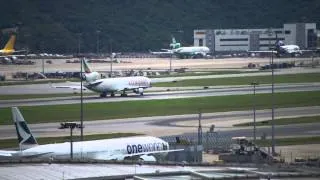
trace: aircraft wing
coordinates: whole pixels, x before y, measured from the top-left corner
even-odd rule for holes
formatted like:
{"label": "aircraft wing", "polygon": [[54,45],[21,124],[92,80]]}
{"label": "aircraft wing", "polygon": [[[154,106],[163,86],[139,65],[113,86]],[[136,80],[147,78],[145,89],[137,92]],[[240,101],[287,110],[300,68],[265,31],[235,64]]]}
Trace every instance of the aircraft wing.
{"label": "aircraft wing", "polygon": [[17,151],[10,151],[0,150],[0,157],[23,157],[27,158],[38,157],[44,155],[51,154],[52,152],[37,153],[31,152],[29,153]]}
{"label": "aircraft wing", "polygon": [[134,90],[140,88],[150,88],[148,86],[144,87],[145,86],[135,86],[133,85],[129,86],[120,84],[115,86],[114,85],[114,89],[117,91],[121,91],[126,90],[124,91],[130,90]]}
{"label": "aircraft wing", "polygon": [[259,51],[246,51],[249,53],[272,53],[276,54],[278,52],[276,51],[266,50],[263,50]]}
{"label": "aircraft wing", "polygon": [[[78,85],[79,84],[73,85],[56,85],[50,84],[51,87],[56,88],[72,89],[75,90],[81,90],[81,85],[80,84]],[[83,86],[82,87],[83,90],[87,90],[87,88]]]}
{"label": "aircraft wing", "polygon": [[18,152],[19,151],[8,151],[0,150],[0,157],[12,157],[13,155],[14,154]]}
{"label": "aircraft wing", "polygon": [[173,54],[172,50],[166,49],[160,49],[164,51],[148,51],[152,54],[156,55],[169,54],[167,55]]}
{"label": "aircraft wing", "polygon": [[167,150],[157,151],[145,152],[129,154],[103,154],[105,153],[100,154],[100,153],[96,155],[93,159],[98,160],[123,160],[128,157],[132,157],[146,155],[157,154],[162,153],[175,152],[179,151],[183,151],[185,149],[176,149],[172,150]]}
{"label": "aircraft wing", "polygon": [[27,55],[14,55],[10,54],[12,55],[6,55],[0,56],[0,58],[7,58],[10,57],[8,58],[13,57],[25,57]]}
{"label": "aircraft wing", "polygon": [[152,78],[151,81],[152,85],[153,83],[168,82],[177,82],[177,79],[173,78]]}
{"label": "aircraft wing", "polygon": [[306,52],[317,52],[317,50],[309,50],[305,49],[307,50],[301,50],[299,51]]}

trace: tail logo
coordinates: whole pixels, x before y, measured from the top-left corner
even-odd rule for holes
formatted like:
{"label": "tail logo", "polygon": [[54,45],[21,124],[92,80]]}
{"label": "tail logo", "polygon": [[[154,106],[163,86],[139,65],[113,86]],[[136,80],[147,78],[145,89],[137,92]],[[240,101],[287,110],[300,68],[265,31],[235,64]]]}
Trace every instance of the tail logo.
{"label": "tail logo", "polygon": [[14,46],[16,37],[15,35],[12,35],[6,45],[5,44],[4,50],[14,50]]}
{"label": "tail logo", "polygon": [[25,144],[37,144],[37,142],[35,138],[34,138],[27,125],[27,124],[24,119],[22,115],[17,107],[13,107],[12,110],[12,117],[16,128],[18,139],[20,145]]}
{"label": "tail logo", "polygon": [[28,128],[25,123],[26,122],[17,122],[15,123],[18,136],[19,143],[22,144],[37,144],[36,140],[34,138],[31,134]]}
{"label": "tail logo", "polygon": [[82,60],[85,73],[91,73],[91,71],[85,59]]}

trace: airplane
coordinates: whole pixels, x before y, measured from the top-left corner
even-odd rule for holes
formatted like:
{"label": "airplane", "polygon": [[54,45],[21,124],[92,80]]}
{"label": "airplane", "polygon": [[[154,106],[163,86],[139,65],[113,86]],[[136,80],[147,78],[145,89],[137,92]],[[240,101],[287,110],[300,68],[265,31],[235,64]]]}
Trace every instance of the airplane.
{"label": "airplane", "polygon": [[302,52],[309,52],[313,50],[301,50],[299,46],[297,45],[287,45],[282,41],[278,39],[277,34],[276,35],[276,39],[277,39],[275,43],[274,47],[270,48],[270,50],[263,51],[248,51],[248,53],[272,53],[279,57],[286,55],[291,55],[289,56],[294,57],[302,55]]}
{"label": "airplane", "polygon": [[270,50],[252,51],[248,51],[248,53],[273,53],[278,57],[280,57],[286,55],[290,55],[292,57],[301,56],[303,51],[309,51],[307,50],[301,50],[299,46],[297,45],[285,45],[283,41],[278,40],[277,42],[276,40],[275,46]]}
{"label": "airplane", "polygon": [[142,76],[126,77],[107,78],[101,79],[101,74],[97,72],[92,71],[88,64],[84,58],[83,59],[82,57],[81,62],[84,68],[83,79],[85,79],[86,83],[85,83],[82,88],[80,85],[68,86],[54,86],[52,87],[59,88],[70,88],[74,90],[84,88],[91,90],[95,92],[100,93],[100,97],[106,97],[109,92],[112,97],[115,96],[116,91],[117,92],[121,92],[121,96],[127,96],[126,92],[128,91],[132,91],[137,94],[139,94],[143,97],[144,89],[151,87],[151,80],[147,77]]}
{"label": "airplane", "polygon": [[170,46],[171,49],[160,49],[163,51],[156,52],[150,51],[151,54],[160,55],[176,55],[177,57],[182,59],[187,58],[202,58],[206,57],[210,50],[208,47],[204,46],[197,46],[183,47],[182,48],[180,43],[177,43],[174,37],[172,37],[172,41],[169,46]]}
{"label": "airplane", "polygon": [[[129,137],[108,139],[74,142],[72,143],[73,151],[73,158],[80,158],[96,160],[132,160],[139,159],[145,161],[156,161],[165,156],[170,152],[183,151],[183,149],[177,149],[169,150],[169,143],[157,137],[147,136],[135,136],[133,137]],[[70,142],[39,145],[36,139],[31,132],[18,107],[12,107],[12,117],[15,125],[19,143],[20,150],[14,151],[0,150],[0,157],[5,158],[37,158],[60,159],[67,159],[71,158],[70,152],[71,148]]]}
{"label": "airplane", "polygon": [[10,38],[6,44],[3,49],[0,50],[0,56],[1,54],[0,58],[4,58],[5,60],[9,60],[10,57],[12,60],[16,60],[18,56],[25,56],[23,55],[13,55],[13,54],[21,52],[25,52],[27,50],[22,50],[16,51],[14,48],[15,43],[16,39],[16,35],[12,34]]}

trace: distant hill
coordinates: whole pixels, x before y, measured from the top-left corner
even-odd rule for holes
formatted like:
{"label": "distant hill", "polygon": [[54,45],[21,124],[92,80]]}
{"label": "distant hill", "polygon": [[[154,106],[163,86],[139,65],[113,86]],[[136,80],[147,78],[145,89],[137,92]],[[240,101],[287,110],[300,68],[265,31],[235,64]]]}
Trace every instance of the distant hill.
{"label": "distant hill", "polygon": [[[0,28],[19,26],[17,48],[27,48],[34,52],[67,53],[76,53],[78,46],[78,40],[80,36],[82,52],[96,52],[97,46],[97,40],[99,36],[99,46],[100,52],[109,52],[111,48],[115,51],[146,51],[150,49],[160,49],[168,46],[172,34],[185,45],[193,44],[193,29],[236,28],[269,27],[282,27],[282,23],[301,22],[316,22],[319,26],[320,20],[320,5],[319,0],[226,0],[202,0],[198,1],[192,0],[31,0],[27,1],[17,0],[11,0],[0,4]],[[0,35],[1,46],[5,43],[8,35]]]}

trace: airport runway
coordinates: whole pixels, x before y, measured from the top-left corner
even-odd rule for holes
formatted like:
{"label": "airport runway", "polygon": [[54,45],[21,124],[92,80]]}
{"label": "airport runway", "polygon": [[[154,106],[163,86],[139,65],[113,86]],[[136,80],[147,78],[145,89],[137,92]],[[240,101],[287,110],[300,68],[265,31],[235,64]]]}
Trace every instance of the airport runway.
{"label": "airport runway", "polygon": [[[167,99],[187,98],[196,97],[219,96],[231,95],[235,95],[252,94],[253,90],[252,86],[247,85],[245,86],[225,86],[217,88],[211,86],[209,89],[193,90],[176,91],[158,92],[146,92],[144,96],[135,95],[130,93],[128,97],[117,97],[101,98],[96,95],[84,97],[84,103],[91,103],[114,102],[125,101],[144,100]],[[0,108],[6,107],[19,106],[34,106],[49,105],[72,104],[76,104],[80,103],[80,97],[56,97],[54,98],[26,99],[12,100],[0,100]],[[287,92],[310,91],[320,91],[320,83],[298,83],[296,84],[275,84],[275,92]],[[256,93],[271,93],[271,85],[261,85],[256,88]]]}
{"label": "airport runway", "polygon": [[[189,115],[161,116],[120,119],[108,120],[86,121],[85,123],[84,134],[90,134],[113,133],[119,132],[128,133],[126,132],[140,133],[154,136],[175,135],[186,133],[196,132],[198,115],[196,114],[191,114]],[[225,135],[238,136],[246,136],[250,137],[252,134],[252,127],[233,128],[233,124],[248,122],[252,122],[252,110],[249,111],[236,111],[228,112],[206,113],[202,113],[202,118],[203,132],[206,132],[213,123],[215,126],[215,130]],[[276,126],[276,136],[313,136],[320,135],[320,123],[314,124],[304,124],[296,125]],[[69,129],[57,129],[61,125],[58,123],[44,123],[40,124],[29,124],[31,130],[36,137],[68,136],[70,132]],[[277,108],[275,111],[275,119],[280,118],[284,118],[306,116],[313,116],[320,115],[320,106],[312,106],[310,107],[282,108]],[[13,125],[0,126],[0,139],[7,139],[16,138],[16,132]],[[258,110],[256,114],[256,120],[259,121],[271,119],[271,112],[270,108],[265,110]],[[264,132],[270,135],[270,127],[263,127],[257,129],[257,135],[261,136]],[[80,130],[76,129],[73,134],[79,134]]]}
{"label": "airport runway", "polygon": [[[72,94],[74,92],[78,92],[80,91],[75,91],[71,89],[63,88],[53,88],[52,85],[61,86],[71,86],[80,85],[80,82],[67,82],[63,83],[34,84],[22,85],[0,86],[0,95],[4,95],[25,94],[49,94],[68,93]],[[177,77],[155,78],[151,78],[152,83],[159,82],[168,82],[186,80],[191,79],[195,79],[218,78],[226,78],[237,77],[260,76],[266,76],[271,75],[271,72],[266,72],[253,72],[233,74],[206,75],[198,76],[189,76]],[[306,73],[320,73],[320,68],[294,68],[290,69],[275,69],[275,75],[293,74]],[[84,91],[85,93],[92,91]]]}

